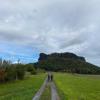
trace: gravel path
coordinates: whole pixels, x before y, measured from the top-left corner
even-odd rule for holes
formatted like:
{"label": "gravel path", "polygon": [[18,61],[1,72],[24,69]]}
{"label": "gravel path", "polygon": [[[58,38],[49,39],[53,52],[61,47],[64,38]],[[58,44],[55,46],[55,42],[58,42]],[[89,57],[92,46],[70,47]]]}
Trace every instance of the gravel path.
{"label": "gravel path", "polygon": [[47,78],[46,78],[43,84],[40,89],[33,98],[32,100],[40,100],[40,98],[45,89],[45,88],[47,84]]}
{"label": "gravel path", "polygon": [[51,96],[52,96],[51,100],[60,100],[59,96],[57,92],[56,86],[55,86],[54,82],[51,82]]}
{"label": "gravel path", "polygon": [[[51,82],[49,82],[50,83],[51,91],[51,100],[60,100],[59,95],[58,95],[56,87],[53,81]],[[40,89],[33,98],[32,100],[40,100],[40,98],[45,89],[46,85],[48,84],[48,81],[47,78],[46,78],[43,84]]]}

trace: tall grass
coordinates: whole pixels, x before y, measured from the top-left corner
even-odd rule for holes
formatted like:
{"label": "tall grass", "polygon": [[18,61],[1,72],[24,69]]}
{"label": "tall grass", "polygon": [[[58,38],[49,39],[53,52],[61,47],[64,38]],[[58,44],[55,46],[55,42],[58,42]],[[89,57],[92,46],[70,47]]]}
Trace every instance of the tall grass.
{"label": "tall grass", "polygon": [[22,80],[15,81],[10,83],[2,84],[0,84],[0,100],[32,100],[32,98],[41,86],[44,80],[45,76],[45,74],[41,74],[39,75],[34,75],[26,79]]}
{"label": "tall grass", "polygon": [[62,98],[62,100],[100,100],[100,76],[95,76],[91,75],[93,76],[86,75],[82,75],[74,74],[75,75],[69,74],[60,73],[56,73],[54,74],[55,78],[55,82],[57,86],[59,93]]}

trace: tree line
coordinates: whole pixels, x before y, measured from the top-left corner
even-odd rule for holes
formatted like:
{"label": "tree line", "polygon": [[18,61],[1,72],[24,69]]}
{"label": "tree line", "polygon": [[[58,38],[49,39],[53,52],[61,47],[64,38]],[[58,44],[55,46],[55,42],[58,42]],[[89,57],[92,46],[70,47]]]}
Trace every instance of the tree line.
{"label": "tree line", "polygon": [[8,82],[9,81],[20,80],[24,79],[26,72],[30,72],[30,74],[36,74],[37,72],[33,65],[34,64],[22,64],[20,63],[16,64],[12,64],[11,61],[4,60],[0,59],[0,83]]}

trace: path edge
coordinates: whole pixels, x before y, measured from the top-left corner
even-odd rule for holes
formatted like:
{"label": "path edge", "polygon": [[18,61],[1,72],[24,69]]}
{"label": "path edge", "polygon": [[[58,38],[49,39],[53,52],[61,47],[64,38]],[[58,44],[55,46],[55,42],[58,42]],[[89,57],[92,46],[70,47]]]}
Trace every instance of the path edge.
{"label": "path edge", "polygon": [[45,89],[47,82],[47,76],[42,86],[41,87],[32,99],[33,100],[39,100],[41,96]]}

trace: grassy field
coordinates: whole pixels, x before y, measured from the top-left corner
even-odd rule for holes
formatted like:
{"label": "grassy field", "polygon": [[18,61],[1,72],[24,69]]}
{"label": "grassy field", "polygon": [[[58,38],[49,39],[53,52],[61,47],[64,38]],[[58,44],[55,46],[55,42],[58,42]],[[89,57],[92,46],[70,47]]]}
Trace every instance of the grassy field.
{"label": "grassy field", "polygon": [[62,99],[60,100],[100,100],[100,76],[97,76],[93,75],[95,76],[91,75],[93,76],[87,75],[81,75],[73,74],[75,75],[69,74],[60,73],[56,73],[54,74],[55,80],[55,82],[57,86],[59,93]]}
{"label": "grassy field", "polygon": [[9,83],[4,84],[0,84],[0,100],[32,100],[32,98],[34,95],[36,93],[43,83],[45,76],[45,74],[42,74],[38,75],[32,76],[26,79],[19,81],[17,81]]}

